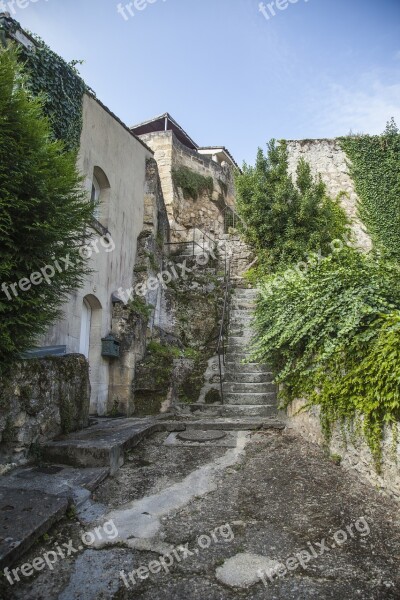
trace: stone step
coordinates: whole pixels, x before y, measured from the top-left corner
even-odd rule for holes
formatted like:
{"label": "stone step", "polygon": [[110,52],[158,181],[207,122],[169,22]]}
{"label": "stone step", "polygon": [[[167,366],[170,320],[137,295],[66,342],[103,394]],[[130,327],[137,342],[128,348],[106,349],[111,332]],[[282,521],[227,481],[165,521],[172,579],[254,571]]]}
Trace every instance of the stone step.
{"label": "stone step", "polygon": [[254,384],[261,383],[268,384],[273,383],[273,377],[272,373],[258,373],[230,371],[226,371],[224,379],[225,383],[244,383],[242,384],[250,383]]}
{"label": "stone step", "polygon": [[228,348],[226,354],[226,361],[236,363],[243,364],[247,361],[255,363],[253,362],[255,361],[251,361],[251,356],[252,356],[251,352],[244,352],[232,351],[232,350]]}
{"label": "stone step", "polygon": [[232,309],[230,312],[230,317],[232,320],[236,319],[240,319],[244,318],[249,319],[254,317],[254,310]]}
{"label": "stone step", "polygon": [[237,393],[231,392],[224,395],[224,404],[241,405],[266,405],[277,406],[277,396],[276,392],[260,393]]}
{"label": "stone step", "polygon": [[255,298],[259,295],[259,291],[258,290],[253,288],[247,289],[239,288],[241,289],[235,289],[233,295],[236,297],[251,297]]}
{"label": "stone step", "polygon": [[228,340],[233,337],[234,338],[238,337],[242,339],[242,341],[246,341],[246,339],[249,341],[255,337],[256,337],[256,333],[249,325],[248,327],[242,324],[233,326],[231,324],[228,334]]}
{"label": "stone step", "polygon": [[254,331],[249,327],[250,328],[244,328],[238,329],[238,334],[236,335],[232,327],[229,331],[228,341],[240,341],[241,343],[245,342],[249,343],[254,339],[255,335]]}
{"label": "stone step", "polygon": [[252,341],[253,337],[254,336],[248,337],[243,336],[241,337],[229,336],[228,341],[228,348],[233,350],[238,349],[243,349],[246,353],[248,348],[247,348]]}
{"label": "stone step", "polygon": [[44,460],[77,467],[109,467],[112,475],[124,464],[124,453],[135,446],[141,441],[152,434],[163,430],[162,421],[154,418],[148,418],[140,419],[129,418],[125,419],[99,419],[97,423],[91,427],[62,437],[56,441],[48,442],[41,446]]}
{"label": "stone step", "polygon": [[243,299],[243,300],[235,298],[231,300],[231,310],[234,311],[241,310],[254,312],[254,311],[256,307],[256,303]]}
{"label": "stone step", "polygon": [[280,430],[285,429],[285,423],[278,419],[280,418],[255,416],[255,417],[240,415],[222,418],[216,418],[208,419],[206,415],[199,418],[192,417],[192,419],[182,421],[181,423],[185,430],[211,430],[234,431],[240,430],[245,431],[257,430],[264,429],[264,430],[273,429]]}
{"label": "stone step", "polygon": [[226,374],[233,373],[254,373],[258,374],[265,373],[272,375],[271,371],[269,366],[257,363],[243,363],[240,361],[234,361],[228,360],[227,356],[225,367]]}
{"label": "stone step", "polygon": [[222,409],[222,415],[226,417],[272,417],[277,416],[278,412],[276,406],[266,405],[224,405]]}
{"label": "stone step", "polygon": [[226,382],[226,380],[223,384],[223,393],[263,393],[277,392],[277,388],[275,384],[271,383],[263,383],[233,382]]}
{"label": "stone step", "polygon": [[0,492],[1,535],[0,546],[0,569],[11,566],[23,556],[26,551],[58,521],[64,517],[68,508],[68,499],[63,496],[52,495],[45,492],[29,489],[11,488],[3,487]]}

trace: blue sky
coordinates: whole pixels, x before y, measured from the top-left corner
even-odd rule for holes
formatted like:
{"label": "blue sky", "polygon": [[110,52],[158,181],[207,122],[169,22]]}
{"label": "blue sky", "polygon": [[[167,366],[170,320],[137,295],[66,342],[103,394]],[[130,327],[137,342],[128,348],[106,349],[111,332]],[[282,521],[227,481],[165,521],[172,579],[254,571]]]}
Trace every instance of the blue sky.
{"label": "blue sky", "polygon": [[263,146],[271,137],[293,139],[339,136],[350,132],[381,133],[391,115],[400,123],[400,0],[292,0],[275,0],[288,7],[281,10],[273,6],[275,16],[267,12],[268,20],[259,10],[259,0],[155,0],[140,11],[133,7],[134,16],[119,14],[115,0],[30,0],[26,8],[15,8],[14,17],[26,28],[40,35],[50,46],[67,60],[83,59],[82,76],[107,106],[129,125],[137,123],[168,111],[199,145],[226,145],[238,161],[254,162],[257,146]]}

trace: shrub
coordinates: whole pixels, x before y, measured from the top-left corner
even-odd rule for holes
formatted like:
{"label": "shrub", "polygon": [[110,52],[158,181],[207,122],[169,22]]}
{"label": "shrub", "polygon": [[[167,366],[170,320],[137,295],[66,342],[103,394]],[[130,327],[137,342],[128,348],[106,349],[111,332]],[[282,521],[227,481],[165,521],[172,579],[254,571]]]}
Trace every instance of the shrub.
{"label": "shrub", "polygon": [[333,200],[327,196],[325,186],[320,179],[313,179],[309,165],[302,159],[298,165],[296,183],[288,172],[288,155],[286,143],[282,142],[277,146],[273,139],[268,145],[267,157],[259,148],[255,167],[244,165],[243,172],[236,175],[237,200],[239,213],[246,224],[244,234],[248,242],[257,252],[261,269],[257,268],[257,273],[270,272],[302,259],[310,251],[326,251],[330,242],[334,239],[343,237],[347,230],[347,217],[337,201]]}

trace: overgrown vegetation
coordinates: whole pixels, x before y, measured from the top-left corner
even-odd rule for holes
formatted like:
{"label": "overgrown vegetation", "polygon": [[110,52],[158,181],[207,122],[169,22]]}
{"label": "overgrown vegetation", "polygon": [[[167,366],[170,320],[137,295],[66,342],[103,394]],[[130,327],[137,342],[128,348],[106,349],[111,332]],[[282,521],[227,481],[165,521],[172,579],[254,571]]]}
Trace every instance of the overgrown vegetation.
{"label": "overgrown vegetation", "polygon": [[359,210],[361,219],[366,226],[376,246],[383,250],[398,260],[400,259],[400,140],[399,131],[393,119],[388,124],[382,136],[371,136],[367,135],[349,136],[340,140],[341,145],[351,162],[351,174],[355,184],[356,191],[360,199]]}
{"label": "overgrown vegetation", "polygon": [[186,167],[180,167],[177,169],[172,169],[172,175],[174,186],[181,188],[185,199],[189,199],[190,198],[196,200],[204,193],[212,194],[214,190],[213,178],[210,176],[206,177],[191,170]]}
{"label": "overgrown vegetation", "polygon": [[321,405],[323,429],[329,439],[333,423],[362,416],[365,436],[378,462],[380,455],[380,440],[384,424],[400,419],[400,353],[400,312],[395,308],[400,306],[400,269],[398,264],[385,261],[377,257],[368,257],[351,248],[345,248],[340,252],[332,255],[314,266],[305,274],[293,271],[287,280],[279,274],[270,276],[261,286],[262,294],[257,308],[256,325],[258,336],[255,353],[257,357],[270,363],[276,376],[276,382],[284,384],[281,396],[286,405],[297,398],[307,398],[309,403]]}
{"label": "overgrown vegetation", "polygon": [[[14,49],[0,50],[0,280],[2,284],[0,298],[0,371],[12,362],[17,354],[34,344],[36,338],[57,318],[59,308],[70,292],[78,288],[83,281],[87,269],[79,251],[84,231],[92,216],[92,209],[82,189],[82,182],[76,168],[76,152],[66,152],[62,141],[54,141],[48,120],[43,117],[41,100],[32,97]],[[52,276],[43,281],[43,270]],[[15,294],[10,284],[19,284],[14,288]]]}
{"label": "overgrown vegetation", "polygon": [[[80,76],[76,68],[79,61],[68,63],[54,52],[37,36],[33,36],[35,40],[34,48],[28,48],[21,44],[19,48],[19,60],[23,63],[26,76],[25,84],[35,97],[41,97],[43,112],[48,118],[55,139],[62,140],[67,150],[75,150],[79,147],[82,124],[83,97],[88,88]],[[5,26],[14,32],[17,26],[10,22],[5,21]]]}
{"label": "overgrown vegetation", "polygon": [[346,232],[347,219],[338,201],[327,197],[325,186],[320,179],[313,179],[309,166],[303,159],[298,163],[296,183],[288,172],[288,153],[285,141],[278,144],[273,139],[268,145],[267,155],[259,148],[255,167],[244,164],[243,173],[237,173],[236,180],[238,210],[246,225],[244,234],[249,244],[256,250],[259,260],[257,275],[283,268],[297,261],[304,260],[308,252],[321,250],[324,254],[333,239],[342,237]]}
{"label": "overgrown vegetation", "polygon": [[[375,251],[366,255],[344,243],[325,254],[309,255],[304,269],[290,268],[303,250],[300,241],[291,245],[291,239],[298,240],[293,228],[298,222],[283,205],[293,197],[293,186],[287,181],[286,150],[270,145],[268,158],[260,152],[255,169],[245,168],[240,195],[242,214],[251,221],[248,235],[270,272],[259,278],[261,292],[255,323],[257,332],[253,358],[270,363],[277,382],[281,384],[281,398],[285,406],[297,398],[306,398],[307,406],[318,405],[321,409],[321,421],[327,440],[331,437],[334,425],[339,424],[344,432],[363,433],[379,470],[382,456],[382,435],[386,424],[392,425],[393,441],[397,442],[397,424],[400,419],[400,267],[398,260],[399,212],[400,136],[395,125],[391,121],[382,137],[361,136],[340,141],[353,160],[352,170],[360,198],[360,213],[375,243]],[[310,184],[308,166],[300,162],[297,176],[305,176],[306,188],[298,181],[299,190],[308,190],[311,207],[320,198],[320,208],[324,201],[317,182]],[[309,213],[311,219],[305,231],[305,244],[313,244],[320,234],[315,210]],[[346,223],[339,217],[331,231],[328,225],[321,240],[321,250],[327,238],[339,237],[336,232]],[[254,215],[242,205],[246,199],[259,213]],[[270,224],[275,223],[279,233],[275,236]],[[263,207],[266,197],[268,208]]]}

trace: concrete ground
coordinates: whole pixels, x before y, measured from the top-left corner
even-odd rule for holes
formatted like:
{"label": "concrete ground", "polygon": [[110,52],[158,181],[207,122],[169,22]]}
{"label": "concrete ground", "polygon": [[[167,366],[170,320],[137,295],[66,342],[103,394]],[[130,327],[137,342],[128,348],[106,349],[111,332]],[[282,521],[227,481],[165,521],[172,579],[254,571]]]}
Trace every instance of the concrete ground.
{"label": "concrete ground", "polygon": [[[15,574],[22,580],[12,585],[2,576],[0,597],[5,600],[129,600],[229,600],[233,599],[270,600],[356,600],[400,600],[400,529],[399,506],[342,469],[315,447],[286,431],[230,432],[228,438],[202,443],[181,441],[167,432],[156,434],[131,452],[125,465],[113,476],[104,481],[94,494],[93,513],[73,514],[52,528],[49,534],[31,549],[18,566],[31,575]],[[60,553],[71,555],[61,559]]]}

